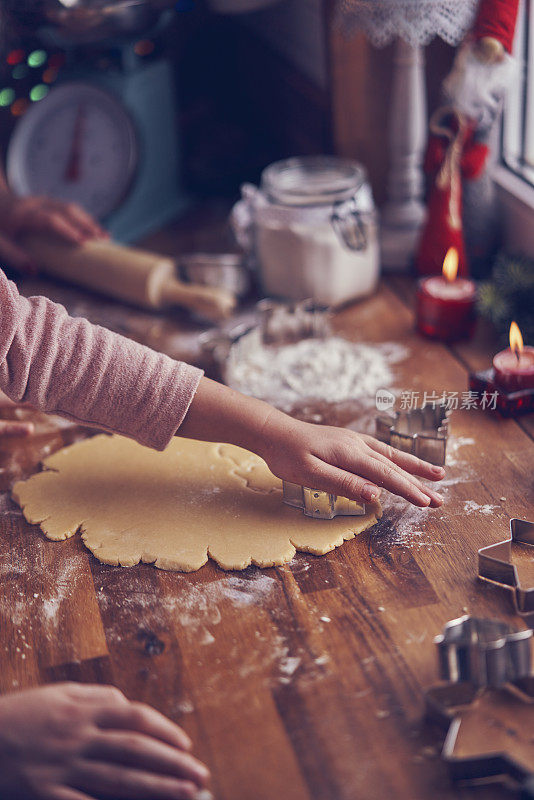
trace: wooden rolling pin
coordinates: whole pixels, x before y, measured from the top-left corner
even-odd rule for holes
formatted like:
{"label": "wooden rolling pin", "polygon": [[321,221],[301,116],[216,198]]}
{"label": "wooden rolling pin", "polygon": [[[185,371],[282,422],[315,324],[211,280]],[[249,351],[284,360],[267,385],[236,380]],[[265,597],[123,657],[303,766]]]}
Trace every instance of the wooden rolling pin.
{"label": "wooden rolling pin", "polygon": [[34,262],[44,273],[146,308],[158,308],[175,305],[187,308],[213,320],[224,319],[232,313],[236,302],[235,296],[225,289],[182,283],[176,276],[174,263],[171,258],[124,246],[105,240],[93,240],[79,246],[66,243],[54,238],[36,235],[29,235],[23,238],[22,244]]}

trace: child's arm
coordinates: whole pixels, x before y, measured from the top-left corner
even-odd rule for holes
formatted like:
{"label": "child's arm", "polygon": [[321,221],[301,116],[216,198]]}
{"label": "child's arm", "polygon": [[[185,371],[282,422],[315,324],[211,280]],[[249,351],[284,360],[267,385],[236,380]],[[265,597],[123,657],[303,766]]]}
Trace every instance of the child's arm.
{"label": "child's arm", "polygon": [[163,449],[178,430],[180,435],[206,440],[234,443],[260,454],[278,477],[355,499],[372,500],[383,486],[420,506],[441,505],[441,498],[413,476],[438,480],[444,475],[442,470],[352,431],[299,422],[266,404],[202,377],[201,371],[81,319],[69,317],[64,308],[42,297],[22,298],[0,270],[0,389],[17,401],[27,401],[42,410],[57,413],[97,427],[127,435],[150,447]]}
{"label": "child's arm", "polygon": [[42,297],[23,298],[0,270],[0,387],[13,401],[30,403],[41,410],[62,415],[80,422],[129,436],[150,447],[164,449],[181,423],[197,388],[202,372],[80,318],[70,318],[63,307]]}
{"label": "child's arm", "polygon": [[439,506],[443,502],[441,496],[423,484],[417,476],[436,482],[444,476],[444,470],[382,443],[373,438],[347,429],[316,425],[298,421],[259,400],[249,397],[206,378],[202,378],[188,412],[178,432],[180,436],[211,441],[223,441],[241,446],[258,454],[265,460],[273,473],[282,479],[353,499],[371,501],[379,496],[382,487],[403,497],[418,506]]}

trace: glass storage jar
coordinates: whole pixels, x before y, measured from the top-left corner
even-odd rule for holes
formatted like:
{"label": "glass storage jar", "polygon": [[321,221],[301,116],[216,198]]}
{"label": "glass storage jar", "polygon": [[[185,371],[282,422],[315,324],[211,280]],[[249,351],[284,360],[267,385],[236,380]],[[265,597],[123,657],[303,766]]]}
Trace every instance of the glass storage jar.
{"label": "glass storage jar", "polygon": [[252,257],[258,268],[263,288],[267,295],[296,301],[310,298],[325,305],[338,305],[369,294],[376,288],[379,274],[379,258],[376,209],[364,168],[357,162],[333,156],[304,156],[275,162],[262,172],[260,188],[248,183],[241,186],[242,198],[232,210],[232,223],[239,242]]}

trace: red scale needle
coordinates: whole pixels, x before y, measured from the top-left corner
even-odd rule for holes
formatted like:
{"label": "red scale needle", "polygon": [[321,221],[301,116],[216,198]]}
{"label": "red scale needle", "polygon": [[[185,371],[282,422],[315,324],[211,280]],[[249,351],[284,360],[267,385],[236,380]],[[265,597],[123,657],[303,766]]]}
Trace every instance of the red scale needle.
{"label": "red scale needle", "polygon": [[70,152],[65,171],[64,177],[66,181],[75,182],[79,180],[81,176],[81,146],[83,135],[83,130],[85,118],[85,112],[84,108],[81,104],[77,110],[72,139]]}

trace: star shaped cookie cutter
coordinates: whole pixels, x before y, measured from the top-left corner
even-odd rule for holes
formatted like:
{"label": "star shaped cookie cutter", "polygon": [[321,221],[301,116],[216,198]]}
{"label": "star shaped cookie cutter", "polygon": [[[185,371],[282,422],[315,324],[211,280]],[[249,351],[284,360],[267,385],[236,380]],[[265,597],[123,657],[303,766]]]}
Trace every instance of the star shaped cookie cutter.
{"label": "star shaped cookie cutter", "polygon": [[326,492],[312,489],[283,480],[283,502],[289,506],[303,510],[304,515],[318,519],[330,520],[337,516],[363,516],[366,512],[365,505],[341,496],[337,496]]}
{"label": "star shaped cookie cutter", "polygon": [[534,559],[534,522],[513,518],[510,522],[510,534],[509,539],[478,549],[478,574],[480,579],[513,590],[517,612],[524,615],[534,613],[534,586],[522,587],[516,565],[512,561],[512,544],[517,543],[533,547],[532,555]]}
{"label": "star shaped cookie cutter", "polygon": [[491,778],[512,779],[523,788],[522,798],[532,798],[532,755],[534,744],[534,676],[530,673],[532,630],[517,631],[503,621],[465,616],[449,622],[435,639],[442,678],[446,681],[431,687],[425,694],[426,716],[430,721],[438,723],[446,733],[441,755],[454,781],[468,784]]}
{"label": "star shaped cookie cutter", "polygon": [[441,403],[432,403],[407,411],[398,411],[393,414],[379,414],[376,418],[376,437],[381,441],[405,452],[410,453],[433,464],[440,466],[445,465],[450,411]]}

